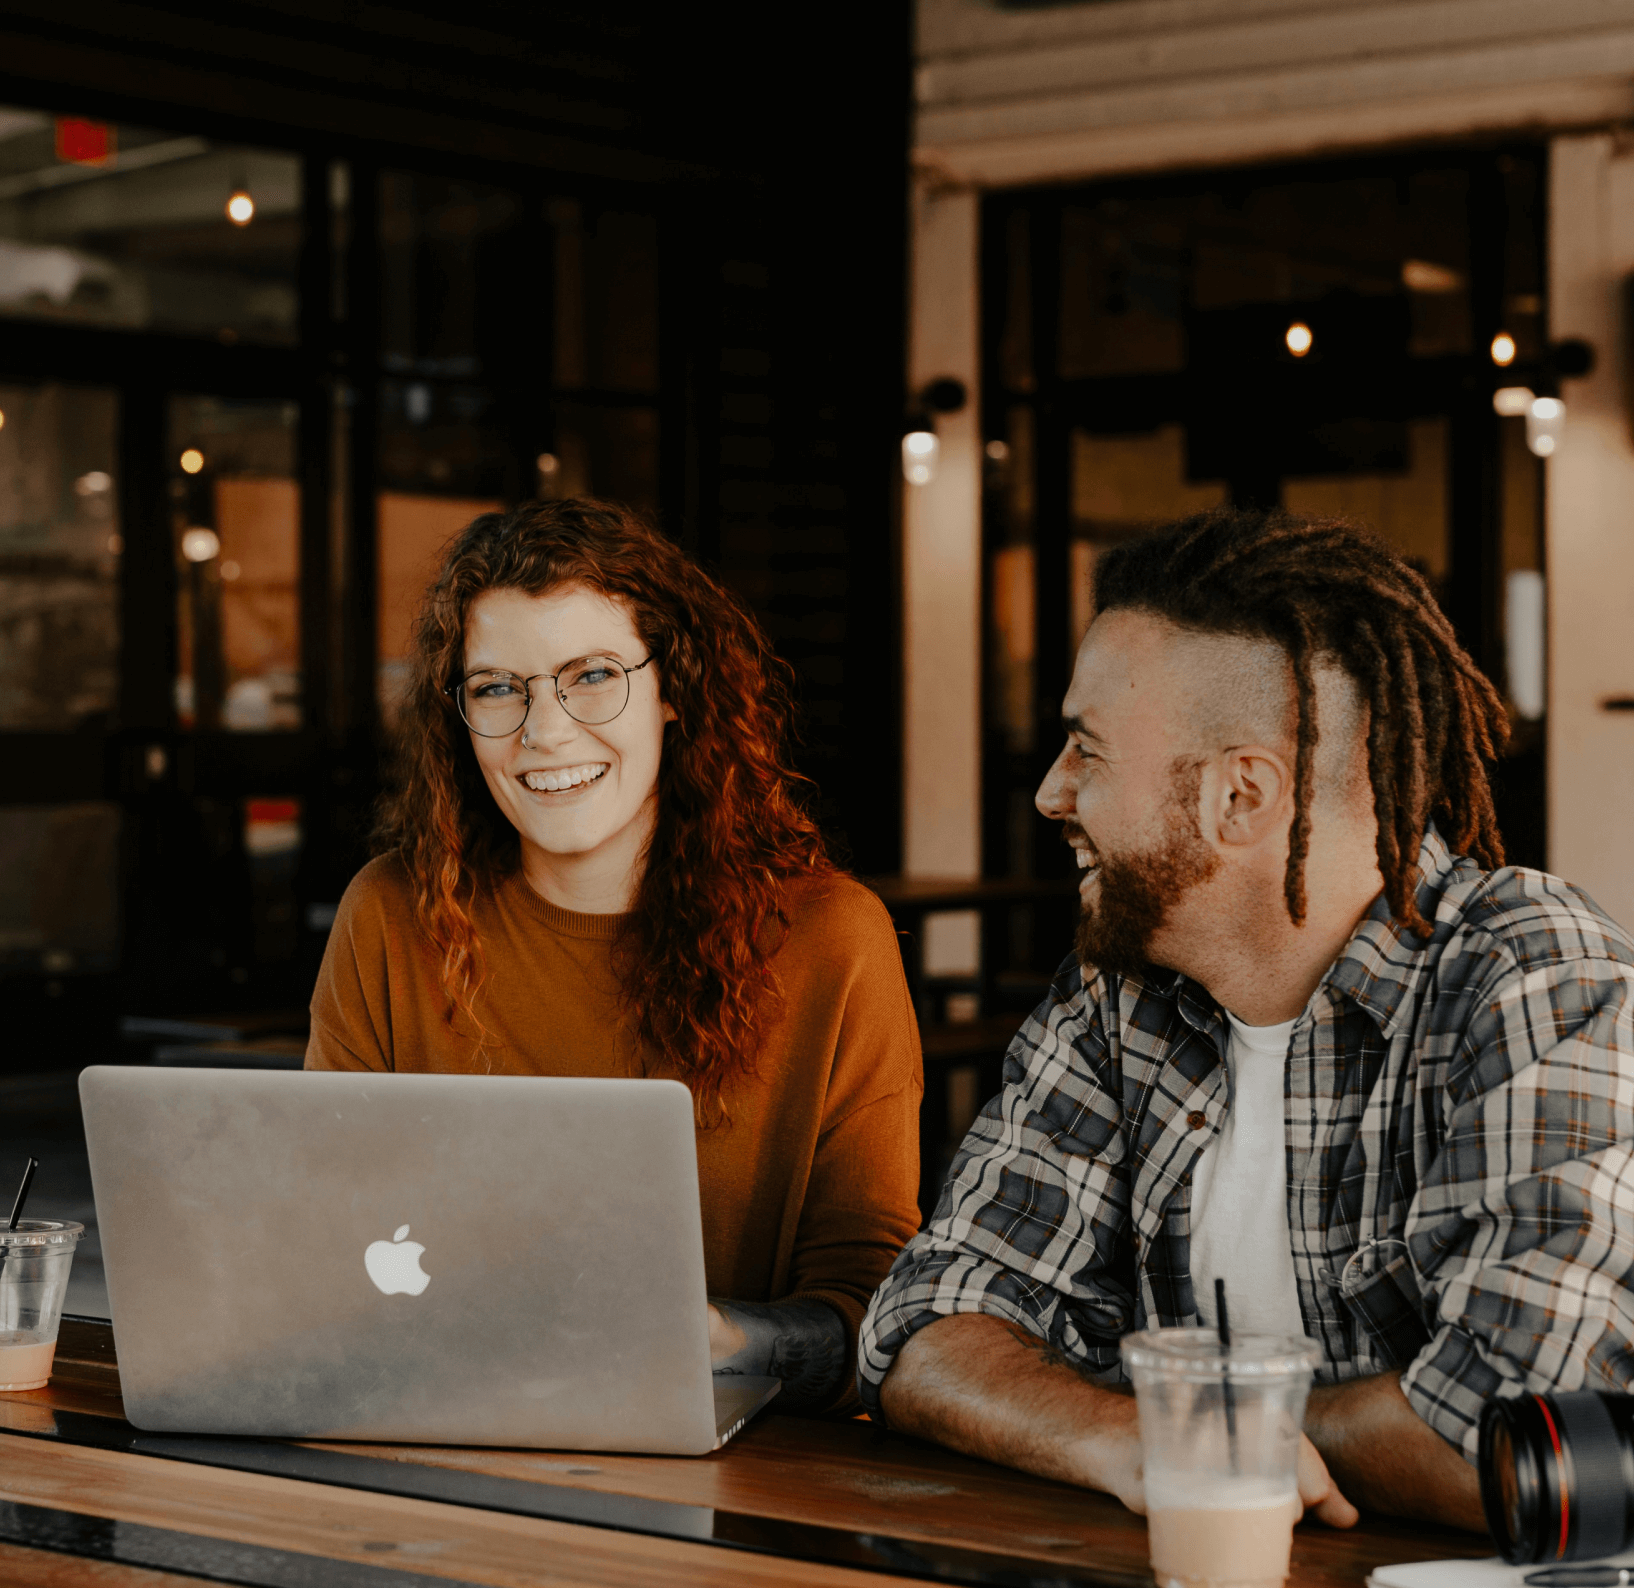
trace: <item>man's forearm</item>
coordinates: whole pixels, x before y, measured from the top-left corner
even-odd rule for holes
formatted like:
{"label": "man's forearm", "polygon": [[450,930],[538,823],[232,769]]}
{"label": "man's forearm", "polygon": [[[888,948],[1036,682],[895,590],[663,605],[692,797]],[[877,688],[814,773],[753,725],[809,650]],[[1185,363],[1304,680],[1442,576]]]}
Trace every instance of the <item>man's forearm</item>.
{"label": "man's forearm", "polygon": [[1049,1477],[1111,1492],[1137,1510],[1144,1510],[1136,1406],[1131,1396],[1089,1381],[1062,1352],[1006,1321],[983,1314],[960,1314],[937,1320],[912,1335],[883,1382],[882,1407],[892,1426],[972,1455]]}
{"label": "man's forearm", "polygon": [[1313,1389],[1308,1403],[1305,1430],[1347,1496],[1363,1509],[1445,1523],[1485,1533],[1477,1471],[1413,1410],[1400,1386],[1400,1373],[1392,1372]]}
{"label": "man's forearm", "polygon": [[782,1381],[777,1409],[792,1412],[818,1412],[836,1400],[844,1387],[847,1353],[847,1333],[844,1321],[832,1307],[817,1299],[765,1304],[712,1299],[712,1305],[734,1335],[729,1343],[736,1348],[728,1355],[713,1359],[715,1373],[774,1376]]}

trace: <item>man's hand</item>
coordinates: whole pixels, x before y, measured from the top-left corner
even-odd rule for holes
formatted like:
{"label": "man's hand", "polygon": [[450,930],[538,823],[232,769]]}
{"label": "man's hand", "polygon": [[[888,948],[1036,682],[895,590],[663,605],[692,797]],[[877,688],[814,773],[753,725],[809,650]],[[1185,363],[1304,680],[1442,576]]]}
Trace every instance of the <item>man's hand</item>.
{"label": "man's hand", "polygon": [[1298,1461],[1298,1484],[1301,1501],[1306,1513],[1334,1528],[1345,1529],[1354,1526],[1359,1519],[1359,1513],[1335,1483],[1320,1453],[1309,1437],[1301,1434]]}
{"label": "man's hand", "polygon": [[1390,1372],[1339,1384],[1319,1386],[1310,1393],[1305,1429],[1336,1478],[1365,1508],[1391,1515],[1441,1522],[1482,1533],[1486,1530],[1476,1469],[1414,1412],[1401,1388],[1399,1372]]}
{"label": "man's hand", "polygon": [[[1007,1322],[986,1315],[962,1314],[940,1319],[917,1332],[904,1347],[881,1388],[882,1407],[893,1426],[969,1454],[1114,1495],[1133,1511],[1146,1513],[1136,1403],[1127,1391],[1095,1384],[1056,1348]],[[1303,1440],[1299,1468],[1300,1499],[1321,1520],[1339,1528],[1353,1525],[1358,1514],[1336,1487],[1315,1447]]]}

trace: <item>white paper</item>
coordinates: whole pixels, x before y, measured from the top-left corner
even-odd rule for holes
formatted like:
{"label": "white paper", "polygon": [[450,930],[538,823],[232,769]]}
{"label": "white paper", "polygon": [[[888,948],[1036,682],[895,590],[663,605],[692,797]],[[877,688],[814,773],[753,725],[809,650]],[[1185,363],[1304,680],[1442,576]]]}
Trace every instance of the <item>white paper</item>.
{"label": "white paper", "polygon": [[1529,1574],[1545,1570],[1578,1568],[1598,1565],[1634,1568],[1634,1551],[1592,1562],[1580,1561],[1535,1564],[1513,1567],[1498,1558],[1412,1562],[1376,1568],[1367,1579],[1368,1588],[1525,1588],[1524,1579]]}

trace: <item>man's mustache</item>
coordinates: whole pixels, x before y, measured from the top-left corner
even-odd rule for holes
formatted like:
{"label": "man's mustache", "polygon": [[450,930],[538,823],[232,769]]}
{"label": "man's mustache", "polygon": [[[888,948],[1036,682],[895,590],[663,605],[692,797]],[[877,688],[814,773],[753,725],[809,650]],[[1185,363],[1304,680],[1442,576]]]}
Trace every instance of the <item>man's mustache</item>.
{"label": "man's mustache", "polygon": [[1061,835],[1064,842],[1072,847],[1087,847],[1093,855],[1099,856],[1098,848],[1089,837],[1086,830],[1079,824],[1069,819],[1063,822]]}

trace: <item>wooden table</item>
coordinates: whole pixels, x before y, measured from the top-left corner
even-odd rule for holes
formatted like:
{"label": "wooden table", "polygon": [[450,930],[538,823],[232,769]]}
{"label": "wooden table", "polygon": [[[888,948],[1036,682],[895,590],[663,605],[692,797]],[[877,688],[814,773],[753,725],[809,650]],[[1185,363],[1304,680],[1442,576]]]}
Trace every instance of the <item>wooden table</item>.
{"label": "wooden table", "polygon": [[[0,1395],[0,1583],[23,1588],[89,1584],[117,1588],[180,1588],[201,1578],[270,1588],[446,1588],[447,1584],[719,1585],[729,1588],[798,1583],[840,1588],[931,1580],[1037,1588],[1072,1583],[1128,1588],[1150,1585],[1144,1523],[1108,1498],[967,1459],[858,1421],[828,1424],[766,1414],[716,1455],[693,1459],[500,1450],[211,1440],[142,1435],[123,1421],[111,1330],[65,1322],[54,1382],[43,1391]],[[1446,1530],[1371,1520],[1349,1534],[1304,1524],[1296,1531],[1292,1588],[1358,1588],[1376,1564],[1492,1553],[1484,1541]]]}

